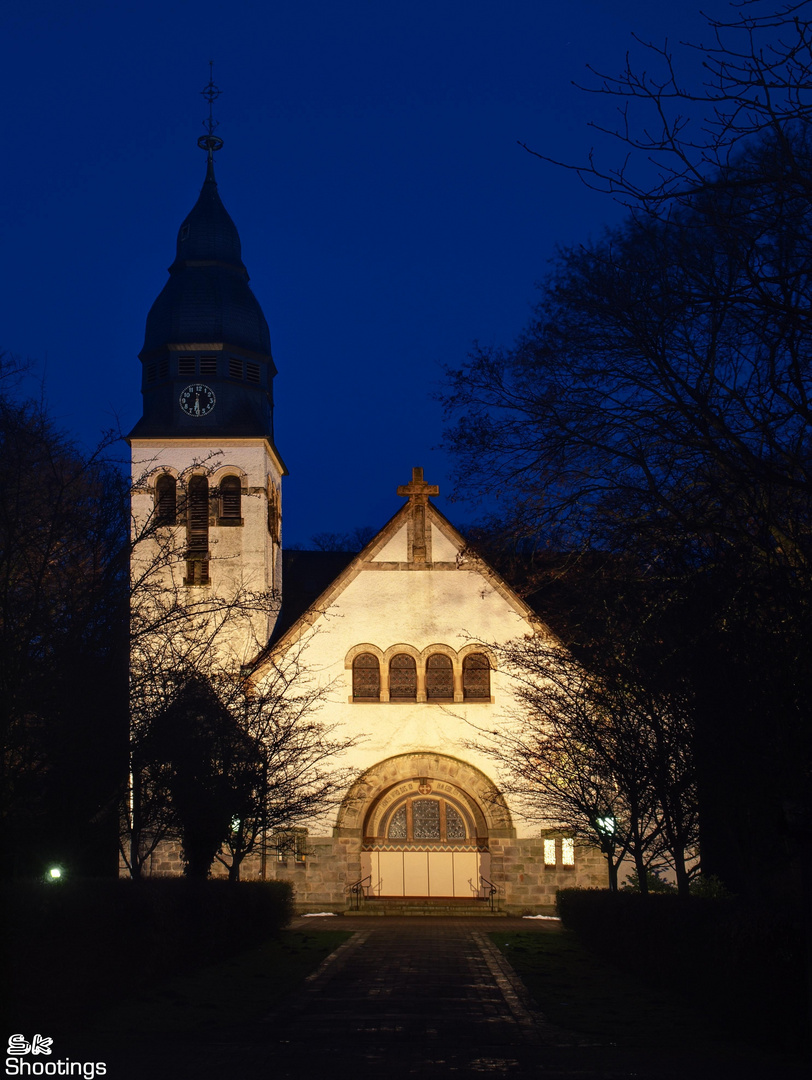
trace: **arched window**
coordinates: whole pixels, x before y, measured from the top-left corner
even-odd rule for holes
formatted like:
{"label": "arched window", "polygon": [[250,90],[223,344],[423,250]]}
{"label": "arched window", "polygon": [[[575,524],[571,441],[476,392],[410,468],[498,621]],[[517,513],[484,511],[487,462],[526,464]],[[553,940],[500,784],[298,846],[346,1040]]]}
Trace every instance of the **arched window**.
{"label": "arched window", "polygon": [[380,700],[380,668],[378,659],[375,655],[368,653],[362,653],[354,658],[352,666],[352,678],[353,682],[352,691],[354,700]]}
{"label": "arched window", "polygon": [[463,658],[463,695],[466,700],[490,700],[490,665],[487,657],[480,653],[472,653]]}
{"label": "arched window", "polygon": [[416,700],[417,682],[416,664],[414,658],[407,654],[398,654],[391,658],[389,671],[390,677],[390,700]]}
{"label": "arched window", "polygon": [[428,700],[453,700],[454,694],[453,670],[451,658],[444,654],[432,654],[427,658],[426,667],[426,692]]}
{"label": "arched window", "polygon": [[411,796],[392,812],[386,825],[386,840],[416,842],[425,841],[465,841],[470,834],[462,814],[446,799],[426,798]]}
{"label": "arched window", "polygon": [[188,483],[187,508],[187,585],[201,585],[209,583],[208,567],[209,557],[209,486],[206,476],[193,476]]}
{"label": "arched window", "polygon": [[219,518],[230,522],[241,520],[241,482],[239,477],[231,475],[223,478],[219,486]]}
{"label": "arched window", "polygon": [[157,480],[155,486],[155,525],[172,525],[176,524],[177,508],[177,482],[174,476],[164,472]]}

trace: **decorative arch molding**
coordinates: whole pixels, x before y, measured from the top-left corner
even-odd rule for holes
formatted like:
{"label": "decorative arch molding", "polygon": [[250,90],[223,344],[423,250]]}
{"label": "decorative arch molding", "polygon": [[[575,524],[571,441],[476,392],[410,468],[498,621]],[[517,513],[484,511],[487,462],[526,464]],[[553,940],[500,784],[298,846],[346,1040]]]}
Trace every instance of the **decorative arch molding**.
{"label": "decorative arch molding", "polygon": [[440,643],[434,643],[424,648],[420,653],[420,657],[424,663],[430,655],[441,654],[448,656],[451,660],[452,664],[456,664],[458,660],[458,655],[456,650],[446,644]]}
{"label": "decorative arch molding", "polygon": [[363,837],[367,827],[374,828],[389,808],[416,785],[419,791],[419,781],[426,780],[440,794],[446,792],[465,804],[483,837],[512,838],[516,836],[510,812],[500,791],[489,777],[474,765],[450,756],[428,752],[414,752],[388,758],[372,766],[350,787],[339,809],[335,835]]}
{"label": "decorative arch molding", "polygon": [[176,467],[168,465],[160,465],[151,470],[146,477],[146,485],[148,490],[152,491],[159,478],[164,475],[170,475],[177,481],[181,480],[181,475]]}
{"label": "decorative arch molding", "polygon": [[235,476],[240,479],[244,491],[247,491],[247,474],[243,469],[235,465],[222,465],[210,473],[210,483],[214,486],[219,485],[222,480],[229,476]]}
{"label": "decorative arch molding", "polygon": [[354,659],[358,656],[367,653],[369,653],[376,656],[381,664],[384,660],[384,653],[378,646],[367,643],[354,646],[346,653],[344,667],[351,671]]}
{"label": "decorative arch molding", "polygon": [[180,482],[187,486],[191,479],[195,477],[204,477],[211,486],[212,478],[212,470],[201,464],[197,463],[189,466],[177,475]]}
{"label": "decorative arch molding", "polygon": [[491,670],[498,670],[498,661],[496,656],[492,650],[487,646],[480,643],[471,643],[464,646],[460,649],[458,654],[460,662],[467,656],[473,654],[483,654],[488,660]]}
{"label": "decorative arch molding", "polygon": [[404,643],[400,643],[391,646],[384,651],[383,656],[384,662],[388,665],[394,655],[405,654],[412,656],[415,660],[416,664],[420,664],[422,660],[422,655],[420,651],[412,646]]}

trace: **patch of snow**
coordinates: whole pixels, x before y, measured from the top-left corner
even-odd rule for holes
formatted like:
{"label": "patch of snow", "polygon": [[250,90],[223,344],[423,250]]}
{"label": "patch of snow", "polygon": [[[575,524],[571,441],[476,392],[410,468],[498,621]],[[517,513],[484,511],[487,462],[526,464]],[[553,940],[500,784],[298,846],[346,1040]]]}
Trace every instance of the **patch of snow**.
{"label": "patch of snow", "polygon": [[315,913],[306,913],[301,917],[319,917],[334,916],[337,914],[334,912],[317,912]]}
{"label": "patch of snow", "polygon": [[538,915],[522,916],[523,919],[533,919],[555,921],[561,921],[560,917],[537,914]]}

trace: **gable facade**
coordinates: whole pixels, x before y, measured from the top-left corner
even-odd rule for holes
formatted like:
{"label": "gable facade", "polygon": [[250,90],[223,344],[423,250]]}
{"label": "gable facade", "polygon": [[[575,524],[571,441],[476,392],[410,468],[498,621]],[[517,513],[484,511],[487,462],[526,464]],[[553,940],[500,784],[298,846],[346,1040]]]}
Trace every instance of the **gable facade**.
{"label": "gable facade", "polygon": [[[327,689],[319,717],[356,743],[340,760],[356,774],[336,814],[302,824],[307,830],[304,858],[275,860],[272,875],[293,880],[299,907],[314,909],[347,905],[360,891],[368,909],[382,898],[484,900],[494,890],[505,911],[550,910],[558,887],[602,884],[605,872],[599,854],[574,842],[551,822],[546,829],[525,820],[500,791],[491,760],[477,746],[479,730],[495,731],[515,704],[511,683],[489,645],[548,630],[496,572],[470,553],[462,536],[419,489],[423,471],[415,468],[412,484],[398,489],[409,501],[272,646],[272,657],[295,648],[308,670]],[[264,671],[261,663],[254,676],[261,686]]]}

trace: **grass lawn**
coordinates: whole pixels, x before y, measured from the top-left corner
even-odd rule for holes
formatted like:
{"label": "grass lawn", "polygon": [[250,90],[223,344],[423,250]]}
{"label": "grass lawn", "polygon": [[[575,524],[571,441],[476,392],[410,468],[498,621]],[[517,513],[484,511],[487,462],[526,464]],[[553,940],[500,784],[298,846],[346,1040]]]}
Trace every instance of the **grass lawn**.
{"label": "grass lawn", "polygon": [[350,936],[349,932],[335,931],[313,932],[284,931],[255,947],[183,975],[175,976],[141,991],[97,1015],[91,1023],[91,1030],[102,1041],[117,1041],[148,1032],[150,1037],[194,1035],[206,1031],[221,1037],[233,1029],[240,1029],[265,1015],[299,987],[304,979],[328,955]]}
{"label": "grass lawn", "polygon": [[490,937],[518,973],[541,1011],[552,1024],[584,1040],[630,1048],[678,1046],[689,1040],[696,1051],[720,1036],[689,1006],[602,962],[585,949],[574,934],[563,931],[559,933],[530,932],[492,933]]}

